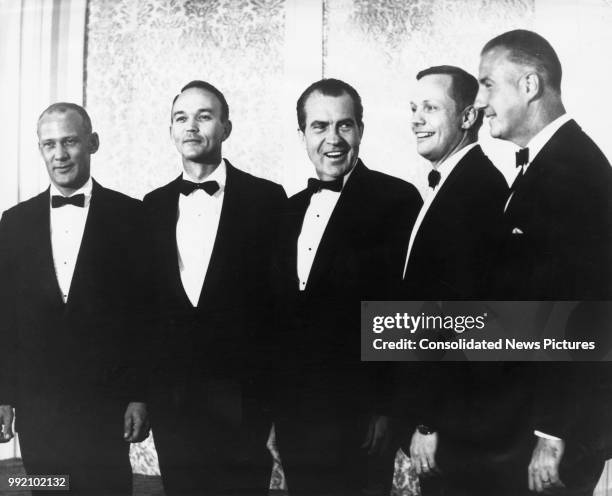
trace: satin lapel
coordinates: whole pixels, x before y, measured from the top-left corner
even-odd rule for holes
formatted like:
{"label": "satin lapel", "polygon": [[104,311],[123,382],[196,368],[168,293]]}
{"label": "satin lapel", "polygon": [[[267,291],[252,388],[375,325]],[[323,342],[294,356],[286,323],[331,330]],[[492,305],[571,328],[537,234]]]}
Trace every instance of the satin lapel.
{"label": "satin lapel", "polygon": [[180,176],[170,183],[165,189],[162,203],[155,212],[157,219],[153,220],[155,227],[154,238],[161,256],[160,263],[162,266],[159,270],[166,271],[167,275],[164,279],[170,281],[174,288],[174,294],[179,295],[182,302],[191,308],[192,306],[184,289],[180,275],[179,262],[176,239],[176,229],[178,217],[178,206],[182,176]]}
{"label": "satin lapel", "polygon": [[91,271],[96,267],[96,251],[105,249],[100,244],[108,241],[108,237],[105,233],[104,222],[105,222],[104,215],[105,205],[107,201],[105,190],[97,183],[93,180],[92,194],[88,213],[83,234],[81,241],[68,296],[68,300],[66,305],[68,310],[75,305],[77,300],[81,297],[87,298],[90,293],[86,286],[94,281]]}
{"label": "satin lapel", "polygon": [[359,160],[342,191],[324,232],[315,257],[308,279],[308,288],[312,289],[322,280],[331,268],[334,259],[338,251],[342,251],[344,246],[349,238],[354,224],[359,222],[358,213],[362,203],[367,196],[365,189],[368,170],[363,163]]}
{"label": "satin lapel", "polygon": [[422,222],[414,242],[415,246],[419,237],[427,228],[428,224],[434,219],[437,214],[437,210],[440,204],[448,199],[448,191],[452,190],[454,183],[463,176],[469,172],[469,164],[484,157],[481,147],[477,145],[466,154],[456,165],[441,187],[429,208]]}
{"label": "satin lapel", "polygon": [[30,222],[29,231],[32,238],[29,244],[32,248],[32,252],[28,257],[29,272],[33,275],[33,281],[41,290],[45,298],[53,301],[63,308],[64,304],[55,272],[52,249],[51,239],[49,194],[49,188],[47,191],[39,196],[36,200],[33,217]]}
{"label": "satin lapel", "polygon": [[198,303],[198,308],[206,295],[216,291],[215,287],[222,284],[225,272],[230,269],[227,264],[232,258],[231,252],[238,246],[237,237],[243,235],[240,230],[243,222],[241,218],[248,207],[243,205],[241,192],[245,190],[240,173],[226,160],[226,182],[219,222],[209,264]]}
{"label": "satin lapel", "polygon": [[304,219],[305,213],[308,207],[311,196],[307,191],[303,191],[298,194],[289,200],[289,205],[285,213],[282,229],[286,233],[283,239],[287,240],[287,246],[282,247],[284,248],[283,254],[285,258],[284,265],[287,275],[294,283],[293,289],[299,289],[299,279],[297,269],[297,250],[298,240]]}

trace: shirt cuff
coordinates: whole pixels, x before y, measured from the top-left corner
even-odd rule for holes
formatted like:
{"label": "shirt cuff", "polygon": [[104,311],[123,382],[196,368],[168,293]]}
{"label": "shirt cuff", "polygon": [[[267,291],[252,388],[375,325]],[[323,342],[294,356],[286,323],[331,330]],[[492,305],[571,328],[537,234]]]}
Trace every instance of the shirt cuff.
{"label": "shirt cuff", "polygon": [[557,440],[561,441],[562,439],[556,436],[550,435],[537,430],[534,430],[534,434],[539,437],[546,439],[553,440]]}

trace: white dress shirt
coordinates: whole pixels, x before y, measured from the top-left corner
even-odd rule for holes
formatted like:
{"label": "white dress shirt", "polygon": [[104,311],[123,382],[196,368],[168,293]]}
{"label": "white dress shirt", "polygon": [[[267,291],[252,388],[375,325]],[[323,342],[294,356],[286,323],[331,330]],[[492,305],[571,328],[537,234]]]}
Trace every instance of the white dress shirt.
{"label": "white dress shirt", "polygon": [[198,303],[208,268],[217,233],[223,203],[227,174],[226,165],[224,161],[207,177],[201,181],[194,181],[183,174],[184,178],[193,182],[216,181],[219,185],[219,190],[212,195],[201,189],[196,189],[188,195],[180,194],[178,204],[178,218],[176,228],[176,236],[178,259],[181,280],[185,291],[191,303],[195,307]]}
{"label": "white dress shirt", "polygon": [[[68,299],[72,280],[80,248],[91,201],[93,183],[90,177],[84,186],[70,195],[85,194],[85,200],[84,207],[70,205],[54,208],[50,207],[50,224],[52,252],[55,272],[64,304]],[[52,196],[65,196],[51,183],[49,202]]]}
{"label": "white dress shirt", "polygon": [[[521,166],[521,170],[517,172],[516,177],[520,173],[525,174],[529,166],[546,144],[559,129],[559,128],[572,119],[567,113],[565,113],[545,126],[543,129],[530,140],[526,147],[529,148],[529,152],[528,163]],[[504,208],[504,211],[506,211],[514,193],[513,191],[508,199]]]}
{"label": "white dress shirt", "polygon": [[423,205],[418,215],[412,230],[409,242],[408,250],[405,262],[403,274],[403,278],[405,278],[407,268],[414,242],[423,221],[438,192],[441,188],[447,178],[459,162],[471,149],[475,147],[478,143],[473,143],[466,146],[452,155],[439,165],[437,169],[441,176],[438,185],[434,188],[428,187],[425,196]]}
{"label": "white dress shirt", "polygon": [[[297,269],[299,281],[299,290],[303,292],[306,288],[310,272],[320,243],[324,232],[335,207],[340,197],[342,191],[337,192],[326,189],[323,189],[311,195],[310,202],[306,210],[300,234],[298,238],[297,249]],[[343,189],[347,182],[354,168],[343,177]]]}

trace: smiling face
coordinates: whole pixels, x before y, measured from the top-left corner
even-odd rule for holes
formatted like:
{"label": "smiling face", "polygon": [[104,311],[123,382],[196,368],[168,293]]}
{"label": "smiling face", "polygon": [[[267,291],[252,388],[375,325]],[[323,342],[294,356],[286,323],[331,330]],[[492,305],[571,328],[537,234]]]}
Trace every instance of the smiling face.
{"label": "smiling face", "polygon": [[69,195],[83,186],[90,177],[90,155],[96,152],[98,148],[98,138],[96,133],[88,132],[81,116],[76,110],[69,109],[65,111],[55,111],[43,115],[39,121],[38,128],[39,148],[47,169],[51,181],[63,195]]}
{"label": "smiling face", "polygon": [[412,118],[412,130],[415,135],[417,143],[417,152],[432,163],[434,167],[442,162],[459,149],[466,132],[462,127],[462,113],[464,109],[459,109],[451,96],[452,82],[452,76],[445,74],[429,74],[417,80],[414,97],[411,102]]}
{"label": "smiling face", "polygon": [[482,109],[489,123],[491,137],[510,141],[520,146],[525,146],[529,140],[529,132],[526,128],[528,121],[526,117],[529,101],[526,94],[521,91],[520,80],[526,70],[508,58],[508,50],[502,47],[498,47],[490,50],[482,55],[479,70],[479,90],[476,100],[476,106]]}
{"label": "smiling face", "polygon": [[306,119],[303,137],[308,155],[316,170],[319,179],[329,181],[342,177],[352,170],[357,160],[359,152],[359,147],[363,133],[363,125],[358,124],[355,115],[354,104],[350,96],[346,93],[336,96],[328,96],[316,91],[307,98],[304,107]]}
{"label": "smiling face", "polygon": [[183,161],[194,162],[202,164],[218,164],[221,160],[221,154],[222,142],[230,135],[231,125],[229,121],[223,118],[221,102],[214,94],[201,88],[190,88],[180,94],[173,105],[170,132],[176,147],[182,157]]}

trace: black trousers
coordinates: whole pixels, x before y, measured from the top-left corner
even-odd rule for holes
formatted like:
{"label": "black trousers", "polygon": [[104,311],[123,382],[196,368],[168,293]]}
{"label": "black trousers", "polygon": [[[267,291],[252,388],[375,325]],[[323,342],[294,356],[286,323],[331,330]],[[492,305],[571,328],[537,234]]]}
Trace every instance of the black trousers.
{"label": "black trousers", "polygon": [[17,420],[16,427],[18,431],[23,462],[28,476],[43,475],[68,475],[70,479],[70,491],[33,491],[33,494],[50,495],[77,495],[82,496],[97,495],[129,496],[132,492],[132,471],[129,459],[129,444],[123,440],[123,417],[125,405],[99,404],[53,404],[49,402],[36,401],[20,405],[16,409]]}
{"label": "black trousers", "polygon": [[348,414],[340,417],[310,417],[306,415],[288,414],[281,416],[276,421],[277,442],[290,496],[353,496],[357,494],[388,495],[392,484],[394,464],[394,450],[389,446],[385,452],[376,456],[368,456],[367,451],[362,447],[367,431],[369,416]]}

